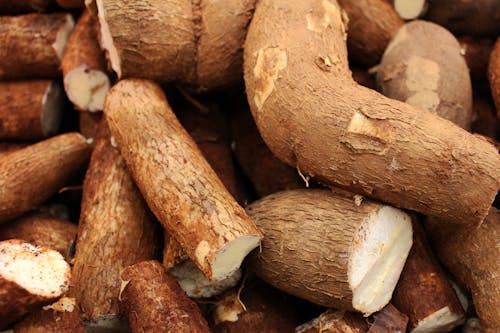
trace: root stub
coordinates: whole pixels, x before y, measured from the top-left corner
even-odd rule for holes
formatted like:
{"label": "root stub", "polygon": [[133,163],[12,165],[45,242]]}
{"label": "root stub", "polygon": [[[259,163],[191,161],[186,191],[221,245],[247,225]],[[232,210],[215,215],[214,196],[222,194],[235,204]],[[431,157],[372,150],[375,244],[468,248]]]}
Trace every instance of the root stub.
{"label": "root stub", "polygon": [[379,310],[388,303],[401,272],[412,243],[412,231],[410,217],[405,213],[397,209],[364,200],[360,206],[356,205],[353,199],[321,190],[293,190],[268,196],[249,206],[247,211],[267,237],[263,241],[262,252],[254,255],[252,265],[257,274],[269,283],[282,290],[320,305],[370,314]]}

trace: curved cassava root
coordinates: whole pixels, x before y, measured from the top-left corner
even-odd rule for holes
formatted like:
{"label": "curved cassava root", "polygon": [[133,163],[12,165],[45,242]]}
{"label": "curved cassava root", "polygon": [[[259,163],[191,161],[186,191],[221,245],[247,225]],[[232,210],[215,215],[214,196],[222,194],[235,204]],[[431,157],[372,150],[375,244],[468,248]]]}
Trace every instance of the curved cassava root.
{"label": "curved cassava root", "polygon": [[412,231],[410,217],[404,212],[394,208],[365,200],[359,206],[352,198],[325,190],[291,190],[270,195],[246,207],[248,213],[265,235],[261,251],[253,255],[252,267],[258,276],[278,289],[320,305],[370,314],[379,310],[388,303],[401,272],[412,243]]}
{"label": "curved cassava root", "polygon": [[388,97],[406,102],[416,108],[436,114],[453,122],[464,129],[470,129],[472,117],[472,88],[469,70],[462,54],[460,45],[454,36],[441,26],[427,21],[413,21],[402,26],[397,32],[385,51],[377,71],[377,82],[378,90]]}
{"label": "curved cassava root", "polygon": [[263,139],[277,157],[294,167],[299,167],[304,174],[315,177],[327,185],[337,185],[367,196],[455,223],[479,223],[484,219],[499,188],[500,172],[500,158],[496,149],[488,142],[435,115],[418,110],[404,103],[387,98],[354,82],[347,65],[347,52],[345,44],[345,28],[340,9],[333,0],[308,0],[296,2],[281,0],[263,0],[258,3],[249,30],[245,46],[245,82],[250,107]]}

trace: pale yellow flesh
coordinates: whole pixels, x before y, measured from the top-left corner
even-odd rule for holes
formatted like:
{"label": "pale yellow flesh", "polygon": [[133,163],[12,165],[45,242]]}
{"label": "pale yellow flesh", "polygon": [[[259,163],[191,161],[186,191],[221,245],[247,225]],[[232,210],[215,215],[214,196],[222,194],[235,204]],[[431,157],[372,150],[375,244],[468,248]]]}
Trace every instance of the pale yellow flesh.
{"label": "pale yellow flesh", "polygon": [[427,5],[426,0],[394,0],[394,6],[395,10],[403,20],[412,20],[422,16],[426,13]]}
{"label": "pale yellow flesh", "polygon": [[85,65],[81,65],[65,75],[64,80],[65,89],[69,99],[79,110],[93,112],[102,111],[106,94],[110,87],[109,77],[104,72],[87,68]]}

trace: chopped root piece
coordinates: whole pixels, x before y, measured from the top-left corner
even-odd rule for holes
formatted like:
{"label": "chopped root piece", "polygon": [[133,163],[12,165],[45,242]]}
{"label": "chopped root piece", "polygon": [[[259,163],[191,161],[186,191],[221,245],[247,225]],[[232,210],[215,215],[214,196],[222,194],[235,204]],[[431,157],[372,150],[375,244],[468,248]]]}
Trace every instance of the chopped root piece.
{"label": "chopped root piece", "polygon": [[414,20],[426,14],[427,8],[427,0],[394,0],[393,2],[395,10],[403,20]]}

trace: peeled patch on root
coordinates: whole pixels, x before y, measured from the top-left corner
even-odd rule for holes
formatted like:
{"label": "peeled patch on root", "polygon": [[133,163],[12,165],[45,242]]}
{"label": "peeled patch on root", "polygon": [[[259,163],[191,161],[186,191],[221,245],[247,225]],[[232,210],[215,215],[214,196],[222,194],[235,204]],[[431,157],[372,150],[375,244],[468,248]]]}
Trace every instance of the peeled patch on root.
{"label": "peeled patch on root", "polygon": [[114,44],[110,29],[108,24],[106,20],[106,12],[103,0],[96,0],[98,11],[98,16],[100,29],[101,43],[102,47],[106,50],[112,68],[116,73],[119,79],[122,75],[121,66],[121,60],[118,54],[118,52]]}
{"label": "peeled patch on root", "polygon": [[390,146],[395,136],[395,131],[391,125],[387,121],[379,119],[371,119],[361,112],[355,112],[348,125],[347,130],[341,137],[340,141],[356,152],[363,153],[370,152],[368,153],[384,154]]}
{"label": "peeled patch on root", "polygon": [[438,85],[440,74],[439,66],[436,62],[422,57],[416,56],[412,56],[408,61],[405,74],[406,78],[406,85],[409,91],[413,91],[432,90],[434,91],[438,89]]}
{"label": "peeled patch on root", "polygon": [[74,25],[74,21],[71,15],[68,14],[66,17],[66,21],[62,27],[60,28],[58,32],[57,31],[56,39],[52,45],[53,48],[56,54],[61,61],[63,54],[63,53],[68,39],[73,29]]}
{"label": "peeled patch on root", "polygon": [[275,82],[278,78],[279,72],[287,67],[287,56],[286,51],[276,47],[270,47],[272,48],[261,49],[258,51],[256,64],[253,71],[255,79],[255,86],[254,101],[258,109],[260,110],[269,96],[270,96],[275,87]]}
{"label": "peeled patch on root", "polygon": [[343,25],[343,22],[341,14],[338,8],[333,4],[326,0],[322,0],[322,6],[317,8],[315,7],[312,12],[306,15],[307,27],[308,30],[320,33],[324,31],[328,27],[333,25],[334,26]]}
{"label": "peeled patch on root", "polygon": [[447,306],[418,322],[415,328],[410,332],[413,333],[442,332],[448,332],[463,322],[463,316],[455,313],[451,312]]}

